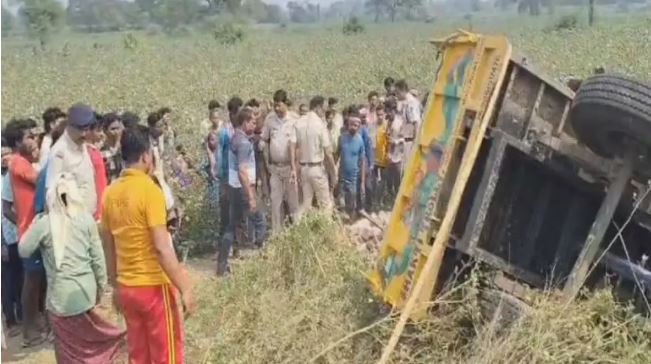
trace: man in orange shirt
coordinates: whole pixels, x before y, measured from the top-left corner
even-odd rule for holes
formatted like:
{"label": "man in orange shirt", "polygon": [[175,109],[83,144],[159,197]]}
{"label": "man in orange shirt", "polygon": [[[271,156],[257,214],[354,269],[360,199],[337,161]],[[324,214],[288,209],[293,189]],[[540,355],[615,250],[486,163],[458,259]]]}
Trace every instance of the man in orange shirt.
{"label": "man in orange shirt", "polygon": [[189,315],[193,309],[193,300],[190,288],[190,281],[186,271],[179,263],[174,251],[170,235],[166,228],[166,207],[162,190],[156,185],[151,176],[154,168],[153,155],[147,131],[138,127],[124,131],[121,141],[121,151],[126,167],[121,174],[106,190],[101,218],[102,238],[105,248],[109,281],[114,287],[114,301],[121,309],[126,319],[129,360],[131,364],[168,363],[183,363],[183,336],[179,309],[176,303],[176,290],[180,292],[185,314]]}
{"label": "man in orange shirt", "polygon": [[[13,208],[15,215],[8,214],[17,227],[17,237],[19,241],[34,218],[34,200],[37,172],[32,163],[36,162],[38,154],[36,123],[33,119],[22,119],[20,120],[12,120],[6,125],[3,135],[14,154],[9,163],[9,175],[13,197]],[[28,347],[40,344],[43,340],[38,330],[37,324],[39,313],[39,304],[41,293],[41,284],[44,277],[44,269],[41,257],[38,253],[22,261],[24,274],[22,294],[23,320],[23,346]]]}

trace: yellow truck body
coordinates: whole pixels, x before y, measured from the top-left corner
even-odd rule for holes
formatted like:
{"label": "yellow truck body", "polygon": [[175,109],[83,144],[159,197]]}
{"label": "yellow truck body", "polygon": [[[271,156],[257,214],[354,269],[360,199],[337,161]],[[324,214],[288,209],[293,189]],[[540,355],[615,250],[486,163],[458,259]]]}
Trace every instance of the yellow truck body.
{"label": "yellow truck body", "polygon": [[[432,41],[439,49],[441,59],[416,141],[404,169],[403,177],[382,244],[378,265],[369,275],[373,290],[389,304],[400,307],[404,302],[425,261],[432,233],[440,219],[440,196],[454,179],[453,174],[448,174],[460,141],[464,139],[465,127],[469,121],[482,118],[495,101],[494,93],[498,91],[497,84],[503,79],[507,64],[511,56],[511,46],[504,36],[482,36],[461,31],[446,39]],[[422,294],[424,300],[431,296],[435,281],[432,276]],[[446,176],[450,180],[445,184]]]}
{"label": "yellow truck body", "polygon": [[[606,137],[611,130],[631,134],[650,144],[645,136],[626,129],[645,130],[650,123],[639,111],[651,104],[640,101],[651,97],[651,87],[640,81],[609,75],[594,75],[577,92],[535,70],[525,58],[516,54],[506,38],[458,31],[445,39],[432,41],[439,48],[440,62],[418,134],[403,171],[402,180],[382,242],[376,266],[368,274],[372,289],[384,302],[403,310],[413,319],[421,318],[445,282],[451,281],[457,270],[469,265],[489,268],[487,282],[500,293],[520,298],[529,287],[544,289],[565,287],[566,291],[574,291],[583,284],[593,287],[615,280],[615,290],[639,307],[646,307],[651,299],[651,273],[647,263],[651,250],[651,195],[647,186],[651,170],[640,161],[630,176],[614,183],[613,171],[621,170],[621,160],[609,157],[618,145]],[[611,214],[614,222],[630,221],[625,230],[618,232],[610,222]],[[618,186],[618,198],[604,198],[606,192]],[[614,122],[608,122],[598,110],[605,110]],[[601,118],[602,124],[591,127],[594,118]],[[601,257],[592,268],[594,254]],[[572,120],[572,115],[592,115]],[[618,121],[621,114],[631,116]],[[651,160],[647,155],[639,161]],[[595,235],[595,225],[601,232]]]}

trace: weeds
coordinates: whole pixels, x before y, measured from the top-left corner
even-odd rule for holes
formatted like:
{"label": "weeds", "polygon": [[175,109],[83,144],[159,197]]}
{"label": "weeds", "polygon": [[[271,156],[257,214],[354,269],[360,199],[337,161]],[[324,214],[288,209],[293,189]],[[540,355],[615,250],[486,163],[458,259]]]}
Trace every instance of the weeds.
{"label": "weeds", "polygon": [[[264,252],[240,265],[229,278],[211,282],[201,289],[200,316],[190,321],[188,329],[191,351],[197,359],[191,362],[225,363],[375,363],[398,318],[397,314],[388,311],[369,294],[363,273],[369,265],[351,245],[337,221],[317,214],[305,217],[299,224],[271,238]],[[607,291],[598,292],[584,300],[565,306],[551,293],[537,293],[532,299],[531,309],[508,327],[498,330],[492,317],[483,317],[480,311],[483,290],[479,283],[481,274],[475,271],[467,280],[438,298],[437,305],[425,321],[408,325],[393,355],[393,363],[568,363],[591,362],[645,363],[651,353],[651,324],[627,307],[617,304]]]}

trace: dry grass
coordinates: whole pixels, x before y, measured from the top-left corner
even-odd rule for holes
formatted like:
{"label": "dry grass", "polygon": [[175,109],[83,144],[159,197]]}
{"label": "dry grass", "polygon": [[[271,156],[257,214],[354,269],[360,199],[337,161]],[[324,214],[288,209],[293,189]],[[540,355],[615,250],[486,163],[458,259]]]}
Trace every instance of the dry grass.
{"label": "dry grass", "polygon": [[[395,323],[396,317],[388,313],[370,296],[362,272],[368,268],[367,258],[362,256],[350,245],[337,222],[322,216],[309,216],[299,224],[272,238],[263,254],[243,262],[230,278],[210,281],[201,290],[201,312],[187,324],[190,361],[196,363],[371,363],[376,361]],[[478,300],[480,293],[477,274],[440,301],[439,309],[425,321],[407,328],[392,358],[393,363],[432,363],[436,362],[473,363],[644,363],[651,357],[651,324],[624,306],[617,304],[607,291],[597,292],[585,300],[565,307],[550,294],[541,293],[534,297],[531,311],[506,330],[497,330],[492,322],[481,317]]]}

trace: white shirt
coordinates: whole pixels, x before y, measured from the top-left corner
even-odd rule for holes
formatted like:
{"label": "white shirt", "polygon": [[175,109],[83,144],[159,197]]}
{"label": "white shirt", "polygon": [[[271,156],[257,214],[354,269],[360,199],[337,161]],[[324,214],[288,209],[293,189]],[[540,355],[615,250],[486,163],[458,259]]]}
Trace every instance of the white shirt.
{"label": "white shirt", "polygon": [[393,163],[398,163],[403,161],[404,155],[404,137],[402,136],[403,120],[401,115],[396,114],[390,128],[388,130],[388,156],[389,160]]}
{"label": "white shirt", "polygon": [[[6,218],[0,208],[2,227],[2,235],[4,238],[7,245],[12,245],[17,243],[17,229],[15,224],[14,224]],[[2,176],[1,199],[9,202],[13,203],[13,193],[10,180],[9,173]]]}
{"label": "white shirt", "polygon": [[402,110],[400,110],[401,115],[404,121],[403,128],[402,132],[404,137],[408,139],[415,139],[419,129],[421,121],[421,105],[419,101],[412,95],[408,93],[405,100],[401,103]]}
{"label": "white shirt", "polygon": [[48,134],[46,134],[43,138],[40,149],[39,153],[39,157],[38,166],[36,169],[40,171],[45,165],[48,159],[49,155],[52,145],[52,137]]}
{"label": "white shirt", "polygon": [[70,137],[66,130],[53,146],[52,146],[48,160],[46,183],[46,189],[50,188],[55,181],[58,175],[65,172],[73,175],[85,204],[88,212],[92,214],[96,211],[97,197],[95,187],[94,169],[85,143],[81,145],[76,144]]}

